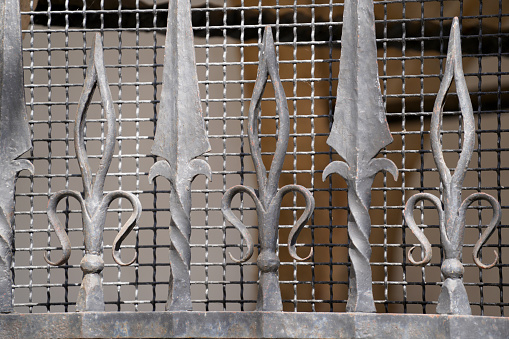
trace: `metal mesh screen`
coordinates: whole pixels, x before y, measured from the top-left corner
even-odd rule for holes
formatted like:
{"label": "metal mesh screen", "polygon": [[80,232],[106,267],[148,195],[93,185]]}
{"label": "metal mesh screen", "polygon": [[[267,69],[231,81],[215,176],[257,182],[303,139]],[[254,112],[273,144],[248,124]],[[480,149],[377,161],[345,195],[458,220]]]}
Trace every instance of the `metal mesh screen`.
{"label": "metal mesh screen", "polygon": [[[129,258],[136,252],[139,258],[132,266],[119,268],[110,257],[111,244],[122,223],[130,216],[130,206],[124,201],[113,204],[108,213],[104,238],[106,268],[103,272],[106,311],[141,311],[164,310],[168,290],[169,268],[169,182],[160,179],[153,185],[148,182],[148,171],[157,159],[150,154],[155,130],[160,90],[168,3],[134,0],[130,1],[30,0],[23,12],[25,92],[34,147],[27,157],[36,166],[33,177],[22,171],[16,189],[14,304],[17,312],[53,312],[74,311],[82,274],[79,264],[84,250],[80,205],[72,200],[59,203],[60,219],[66,225],[73,247],[68,265],[53,268],[44,261],[44,254],[57,258],[61,253],[60,244],[49,226],[45,208],[52,193],[65,188],[82,190],[81,179],[73,145],[74,120],[94,31],[104,36],[106,70],[117,112],[118,135],[114,158],[105,184],[107,192],[120,188],[138,195],[144,209],[135,233],[129,236],[121,256]],[[220,207],[224,191],[237,183],[257,186],[247,138],[247,111],[257,70],[258,50],[265,25],[270,24],[274,29],[281,76],[290,107],[291,135],[280,185],[295,183],[309,188],[317,201],[314,215],[299,239],[299,254],[314,248],[312,260],[297,262],[290,259],[285,239],[304,205],[297,195],[285,198],[280,218],[280,279],[285,311],[345,311],[348,285],[348,266],[346,221],[348,210],[344,180],[336,176],[322,183],[322,171],[329,162],[340,158],[326,144],[334,109],[339,65],[343,2],[330,0],[192,0],[197,65],[205,122],[212,148],[206,157],[213,170],[212,182],[200,177],[193,183],[191,288],[194,310],[254,310],[256,301],[258,271],[255,258],[241,265],[230,260],[228,252],[239,258],[242,248],[239,232],[224,221]],[[492,211],[479,205],[468,211],[464,255],[466,286],[474,314],[505,315],[509,309],[508,163],[509,137],[507,111],[509,104],[509,0],[435,1],[430,0],[398,1],[375,1],[379,72],[391,131],[395,140],[382,154],[395,162],[400,170],[398,182],[380,174],[375,181],[372,198],[372,268],[377,312],[434,313],[440,289],[440,242],[436,210],[423,206],[419,217],[434,246],[432,263],[424,268],[411,266],[405,252],[418,241],[403,223],[403,208],[408,198],[418,191],[439,195],[439,181],[429,146],[429,125],[432,106],[441,80],[452,16],[459,16],[462,25],[463,63],[476,118],[477,144],[466,178],[464,194],[480,191],[492,194],[502,204],[503,220],[483,252],[486,263],[493,259],[493,249],[501,258],[492,270],[480,271],[473,263],[471,251]],[[454,167],[461,147],[462,133],[457,100],[452,90],[446,103],[443,140],[449,167]],[[95,172],[103,145],[105,120],[97,93],[91,105],[86,132],[87,149]],[[261,129],[263,160],[269,165],[275,148],[275,104],[270,84],[265,94]],[[253,203],[246,196],[233,201],[239,215],[255,237],[257,221]]]}

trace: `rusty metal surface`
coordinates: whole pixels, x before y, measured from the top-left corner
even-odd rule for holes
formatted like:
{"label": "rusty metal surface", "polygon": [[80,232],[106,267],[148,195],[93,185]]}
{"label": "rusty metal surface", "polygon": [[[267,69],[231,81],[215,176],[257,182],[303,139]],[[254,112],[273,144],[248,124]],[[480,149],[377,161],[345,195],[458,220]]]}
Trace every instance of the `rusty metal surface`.
{"label": "rusty metal surface", "polygon": [[372,279],[370,262],[371,250],[369,239],[371,231],[371,223],[369,212],[371,201],[371,187],[377,173],[381,171],[390,172],[396,180],[399,170],[391,160],[384,158],[375,158],[379,151],[393,141],[385,116],[385,109],[380,88],[377,63],[376,41],[373,6],[373,0],[346,0],[345,5],[340,66],[338,86],[338,93],[334,115],[334,122],[327,142],[345,161],[333,161],[324,169],[323,176],[324,180],[334,172],[344,178],[348,186],[348,204],[350,211],[348,218],[349,252],[351,263],[349,281],[349,292],[346,310],[353,312],[375,312],[375,307],[372,289]]}
{"label": "rusty metal surface", "polygon": [[191,258],[190,240],[191,232],[191,183],[197,175],[204,175],[211,181],[211,168],[207,162],[197,158],[211,149],[203,122],[195,57],[193,32],[191,22],[191,6],[188,0],[169,1],[168,26],[165,45],[165,55],[160,106],[157,119],[157,126],[152,153],[165,159],[157,162],[150,168],[149,179],[151,183],[158,175],[165,178],[171,183],[170,202],[171,221],[169,226],[170,236],[170,271],[169,294],[166,309],[174,311],[192,310],[190,279],[189,273]]}
{"label": "rusty metal surface", "polygon": [[[467,293],[463,283],[464,268],[462,262],[463,245],[465,229],[465,218],[468,207],[476,201],[484,200],[490,204],[493,210],[493,217],[474,247],[473,254],[474,261],[477,266],[484,269],[492,268],[498,262],[498,255],[495,250],[495,260],[490,264],[483,264],[479,258],[480,249],[486,242],[500,222],[501,218],[501,208],[499,203],[493,196],[483,193],[474,193],[470,195],[462,202],[461,197],[463,183],[475,145],[475,128],[473,110],[463,72],[459,21],[456,16],[453,21],[444,74],[433,112],[430,130],[431,134],[431,147],[442,185],[442,200],[429,193],[420,193],[413,196],[407,202],[404,215],[407,224],[419,240],[423,258],[419,260],[413,259],[412,252],[417,246],[412,247],[409,251],[409,260],[415,265],[425,265],[430,262],[432,254],[431,244],[414,220],[413,212],[419,202],[426,200],[432,203],[438,211],[441,241],[445,256],[441,267],[444,283],[438,300],[437,313],[444,314],[457,314],[470,315],[471,311]],[[445,161],[441,141],[441,133],[443,116],[442,107],[453,78],[455,79],[456,90],[460,107],[464,131],[463,143],[458,163],[452,175]]]}
{"label": "rusty metal surface", "polygon": [[[65,229],[57,217],[57,206],[60,201],[68,197],[73,197],[79,201],[82,211],[85,253],[80,265],[84,275],[79,292],[76,307],[78,311],[104,311],[105,307],[101,273],[104,267],[103,252],[103,235],[108,207],[115,199],[124,198],[130,202],[133,208],[133,212],[114,240],[112,254],[115,261],[120,265],[131,265],[136,259],[136,254],[130,262],[124,263],[120,257],[120,247],[123,241],[135,226],[140,216],[142,208],[138,198],[130,192],[119,190],[104,194],[104,185],[107,173],[113,157],[116,138],[116,116],[104,66],[104,57],[101,34],[97,33],[90,55],[86,78],[81,95],[76,116],[75,131],[75,149],[82,176],[84,194],[71,190],[63,190],[52,195],[49,201],[47,210],[49,222],[54,229],[62,245],[63,257],[53,263],[45,256],[46,261],[52,265],[61,265],[67,262],[71,254],[71,244]],[[101,99],[107,122],[107,129],[104,150],[94,181],[85,147],[85,130],[87,111],[97,85],[101,95]]]}
{"label": "rusty metal surface", "polygon": [[471,316],[395,314],[330,313],[243,312],[89,312],[85,313],[23,314],[8,314],[0,315],[0,338],[139,338],[194,338],[198,337],[207,338],[410,338],[433,339],[437,338],[450,339],[506,338],[509,331],[509,318]]}
{"label": "rusty metal surface", "polygon": [[[226,219],[241,232],[242,237],[246,242],[247,249],[242,258],[238,260],[229,255],[236,262],[244,262],[250,259],[254,251],[254,246],[252,238],[247,228],[233,212],[231,208],[232,201],[236,194],[245,193],[252,198],[256,206],[258,222],[258,235],[260,248],[257,263],[260,273],[257,303],[257,311],[282,311],[283,308],[278,273],[280,263],[277,252],[278,242],[279,219],[282,200],[285,194],[294,192],[302,194],[306,202],[305,209],[291,230],[288,240],[288,249],[291,256],[297,260],[306,260],[312,256],[312,250],[306,258],[300,258],[296,252],[296,241],[299,234],[314,210],[315,202],[311,192],[301,185],[287,185],[278,190],[279,181],[288,144],[290,130],[289,113],[286,98],[279,74],[271,27],[266,27],[261,48],[261,58],[258,64],[258,71],[248,116],[248,135],[252,157],[255,168],[258,184],[258,192],[249,186],[239,185],[232,187],[224,194],[221,208]],[[261,112],[261,103],[264,91],[267,84],[269,74],[274,88],[278,123],[276,150],[268,174],[262,159],[261,147],[259,138],[258,129]]]}
{"label": "rusty metal surface", "polygon": [[25,170],[34,171],[32,163],[23,159],[18,159],[21,155],[32,148],[31,138],[25,104],[23,72],[21,30],[19,0],[3,0],[0,4],[0,174],[0,282],[0,313],[12,312],[12,267],[14,244],[14,233],[13,228],[15,199],[14,201],[15,185],[18,172]]}

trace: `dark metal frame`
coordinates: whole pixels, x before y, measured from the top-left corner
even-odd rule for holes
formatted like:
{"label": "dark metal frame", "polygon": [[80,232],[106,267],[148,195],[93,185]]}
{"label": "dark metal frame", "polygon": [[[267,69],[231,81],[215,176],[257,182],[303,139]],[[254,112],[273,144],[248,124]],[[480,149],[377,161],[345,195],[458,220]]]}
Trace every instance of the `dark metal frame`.
{"label": "dark metal frame", "polygon": [[32,314],[28,316],[20,314],[0,315],[0,336],[7,338],[68,338],[227,338],[393,338],[411,339],[416,338],[442,338],[446,339],[467,338],[506,338],[509,331],[509,320],[503,317],[399,314],[279,312],[125,312]]}

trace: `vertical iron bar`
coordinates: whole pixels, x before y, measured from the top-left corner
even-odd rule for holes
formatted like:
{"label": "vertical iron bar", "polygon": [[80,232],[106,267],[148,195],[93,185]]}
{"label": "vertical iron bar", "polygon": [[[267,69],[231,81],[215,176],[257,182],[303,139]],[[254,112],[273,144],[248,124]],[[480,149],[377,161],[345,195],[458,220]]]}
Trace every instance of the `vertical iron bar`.
{"label": "vertical iron bar", "polygon": [[341,40],[342,48],[334,123],[327,142],[345,161],[333,161],[323,171],[323,181],[332,173],[337,173],[346,180],[348,187],[348,202],[350,210],[348,221],[348,233],[350,238],[349,255],[352,262],[351,266],[347,307],[348,312],[375,312],[375,308],[372,290],[372,279],[370,263],[371,249],[369,241],[371,226],[369,211],[371,196],[371,186],[377,173],[381,171],[389,171],[396,179],[399,171],[393,162],[385,158],[374,158],[380,150],[393,141],[386,121],[378,74],[373,0],[346,0],[345,4],[342,36]]}
{"label": "vertical iron bar", "polygon": [[27,160],[18,158],[32,148],[27,114],[25,104],[22,53],[22,37],[21,32],[19,0],[3,0],[0,6],[0,151],[0,258],[0,313],[8,313],[13,311],[12,300],[12,266],[14,247],[14,229],[13,231],[15,201],[14,197],[16,180],[18,172],[27,169],[33,174],[34,169],[32,163]]}
{"label": "vertical iron bar", "polygon": [[149,175],[150,182],[159,175],[165,177],[171,183],[170,202],[171,219],[170,224],[170,278],[167,310],[178,311],[192,310],[190,283],[190,272],[191,251],[190,247],[191,223],[190,217],[191,209],[191,184],[196,176],[202,174],[211,180],[211,168],[207,162],[197,158],[211,149],[203,122],[197,75],[191,18],[191,6],[188,0],[169,1],[168,16],[168,25],[165,44],[165,56],[163,72],[163,84],[156,132],[151,154],[164,158],[151,167]]}

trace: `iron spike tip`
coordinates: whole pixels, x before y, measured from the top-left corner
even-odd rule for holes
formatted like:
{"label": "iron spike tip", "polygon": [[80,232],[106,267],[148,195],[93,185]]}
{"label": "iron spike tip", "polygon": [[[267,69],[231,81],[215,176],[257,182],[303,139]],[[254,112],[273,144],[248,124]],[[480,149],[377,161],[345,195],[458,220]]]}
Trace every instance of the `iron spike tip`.
{"label": "iron spike tip", "polygon": [[379,151],[393,141],[385,115],[385,107],[381,92],[378,71],[374,13],[372,0],[345,0],[344,22],[341,41],[342,43],[337,98],[334,116],[334,122],[327,143],[351,166],[359,167],[368,162],[377,155]]}
{"label": "iron spike tip", "polygon": [[198,81],[191,16],[190,1],[169,1],[169,12],[166,36],[165,55],[163,70],[163,81],[156,132],[152,149],[152,154],[163,157],[171,163],[188,163],[193,159],[204,154],[210,150],[210,145],[204,124]]}
{"label": "iron spike tip", "polygon": [[103,52],[103,45],[102,38],[100,33],[96,33],[94,39],[92,47],[93,52],[96,56],[99,52],[102,56]]}
{"label": "iron spike tip", "polygon": [[455,62],[459,62],[462,64],[461,38],[459,21],[458,17],[454,17],[452,22],[451,29],[449,37],[448,51],[449,51],[455,55]]}
{"label": "iron spike tip", "polygon": [[269,46],[274,44],[273,33],[272,35],[272,30],[271,26],[267,25],[265,28],[264,32],[262,45],[265,47],[265,46]]}
{"label": "iron spike tip", "polygon": [[23,73],[22,48],[22,39],[19,2],[18,0],[3,0],[0,6],[0,39],[1,43],[0,48],[0,149],[4,154],[1,156],[6,156],[13,160],[17,158],[32,148],[28,118],[25,105]]}
{"label": "iron spike tip", "polygon": [[274,40],[272,32],[272,28],[270,26],[266,26],[264,32],[262,40],[261,48],[260,49],[262,56],[265,60],[272,60],[276,61],[276,54]]}

